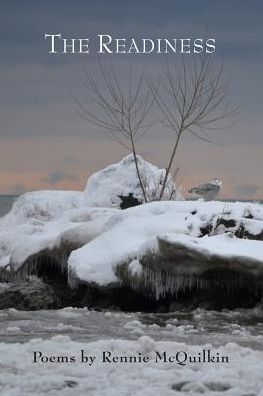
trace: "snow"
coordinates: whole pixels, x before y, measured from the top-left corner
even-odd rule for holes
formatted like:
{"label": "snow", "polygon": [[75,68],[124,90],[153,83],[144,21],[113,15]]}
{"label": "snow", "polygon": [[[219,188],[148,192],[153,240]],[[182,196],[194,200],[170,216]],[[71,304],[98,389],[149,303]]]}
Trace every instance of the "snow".
{"label": "snow", "polygon": [[172,243],[176,243],[184,245],[186,248],[193,249],[207,255],[207,256],[218,255],[222,257],[234,259],[235,258],[243,258],[245,263],[247,259],[253,259],[261,264],[262,264],[262,267],[256,267],[263,272],[263,257],[262,241],[250,240],[244,239],[240,239],[232,236],[231,234],[217,235],[209,237],[207,236],[198,239],[189,237],[185,235],[172,235],[174,234],[163,237],[167,242]]}
{"label": "snow", "polygon": [[15,270],[21,266],[29,257],[46,249],[51,250],[66,242],[74,243],[80,246],[95,237],[101,232],[106,221],[116,210],[108,208],[88,208],[83,205],[83,192],[57,191],[35,191],[37,192],[27,193],[19,197],[8,214],[0,219],[0,267],[5,267],[9,264],[11,269]]}
{"label": "snow", "polygon": [[[47,340],[33,339],[24,343],[0,344],[1,364],[0,380],[2,396],[58,395],[69,396],[77,395],[81,396],[88,395],[100,396],[123,395],[150,396],[154,394],[162,394],[166,396],[173,396],[179,394],[198,394],[203,393],[208,396],[224,393],[230,396],[238,396],[248,394],[260,395],[263,387],[262,364],[263,352],[240,346],[235,343],[228,343],[217,348],[209,344],[201,345],[188,345],[184,343],[173,341],[157,341],[147,336],[142,336],[133,341],[125,339],[110,339],[87,343],[72,341],[68,336],[56,335]],[[186,353],[188,357],[195,356],[200,352],[209,349],[212,355],[218,353],[229,358],[229,363],[187,363],[183,365],[173,362],[156,361],[157,353],[173,357],[180,351]],[[149,362],[136,363],[103,362],[103,354],[106,350],[119,359],[123,356],[136,356],[149,357]],[[75,357],[75,362],[67,363],[58,363],[58,357]],[[36,358],[37,362],[33,364],[34,352],[39,356],[39,352],[49,361],[45,363]],[[81,351],[87,356],[95,358],[92,364],[90,359],[85,363],[81,363]]]}
{"label": "snow", "polygon": [[[130,154],[117,164],[111,166],[91,176],[84,192],[64,191],[37,191],[21,195],[16,201],[8,214],[0,219],[0,268],[8,268],[15,271],[19,268],[31,257],[45,250],[59,249],[62,245],[67,243],[78,247],[84,245],[104,231],[104,227],[109,218],[119,210],[111,208],[121,201],[117,194],[128,195],[131,191],[140,200],[142,196],[138,185],[133,158]],[[141,172],[147,179],[147,193],[152,196],[156,187],[163,175],[164,171],[138,157],[138,161]],[[107,223],[107,228],[113,227],[113,221],[119,221],[118,215]],[[176,188],[169,177],[168,188]],[[114,195],[117,201],[112,201]],[[175,195],[176,199],[180,195]]]}
{"label": "snow", "polygon": [[[116,269],[123,263],[138,259],[145,254],[147,249],[158,249],[157,237],[167,236],[170,241],[175,241],[198,251],[207,252],[208,256],[216,254],[226,257],[248,257],[257,261],[255,265],[263,270],[262,241],[253,241],[244,239],[232,238],[226,235],[216,235],[200,238],[200,229],[210,223],[214,223],[222,216],[236,219],[237,225],[243,220],[243,216],[247,208],[247,204],[243,203],[203,202],[182,202],[155,202],[128,209],[120,214],[114,215],[109,219],[110,226],[107,231],[107,222],[104,232],[83,247],[72,252],[68,261],[70,276],[88,282],[94,282],[100,285],[106,285],[117,281]],[[261,218],[263,210],[261,205],[249,206],[250,210]],[[256,226],[252,227],[252,231],[258,232],[261,222],[261,231],[263,227],[261,220],[255,220]]]}
{"label": "snow", "polygon": [[[255,270],[259,270],[259,273],[263,273],[263,256],[262,241],[242,239],[237,238],[231,235],[233,234],[215,235],[210,237],[206,236],[202,238],[193,238],[186,235],[174,234],[159,235],[152,239],[141,245],[138,251],[138,256],[142,257],[149,254],[158,254],[159,250],[159,241],[161,240],[167,242],[168,244],[175,245],[178,249],[181,247],[191,251],[193,250],[202,254],[208,258],[213,258],[213,256],[219,256],[227,259],[229,258],[233,260],[237,258],[242,258],[245,267],[247,263],[246,260],[255,259]],[[215,265],[211,261],[211,266]],[[247,265],[251,266],[251,262]]]}
{"label": "snow", "polygon": [[[213,396],[224,394],[229,396],[262,395],[263,382],[262,369],[263,352],[262,347],[262,310],[241,310],[216,312],[199,309],[190,313],[177,312],[150,314],[96,311],[69,307],[61,310],[20,311],[13,309],[1,311],[0,332],[0,396],[87,396],[109,396],[113,395],[140,396],[158,394],[166,396],[181,395],[198,395],[202,391],[204,395]],[[173,358],[177,352],[183,351],[190,357],[209,349],[212,355],[216,353],[229,358],[229,363],[188,363],[181,365],[174,361],[155,361],[157,352]],[[149,362],[120,363],[121,357],[149,357]],[[105,350],[120,360],[110,363],[101,361]],[[85,363],[80,361],[82,349],[86,357],[96,357],[91,365],[91,358]],[[44,355],[44,362],[33,363],[35,353]],[[75,362],[61,362],[61,357],[75,357]]]}
{"label": "snow", "polygon": [[[84,201],[87,206],[113,207],[120,208],[121,200],[120,196],[128,196],[131,192],[134,198],[138,199],[139,202],[144,202],[143,194],[139,183],[134,160],[133,155],[129,154],[118,163],[109,166],[92,175],[89,179],[84,194]],[[160,184],[165,175],[165,169],[160,169],[144,160],[143,158],[138,155],[137,157],[139,169],[149,202],[157,196],[160,191],[161,186]],[[170,175],[169,175],[163,199],[169,199],[172,191],[175,191],[173,195],[174,200],[182,199]]]}
{"label": "snow", "polygon": [[[141,258],[149,251],[158,252],[160,239],[172,244],[201,252],[209,257],[216,255],[229,259],[237,257],[249,259],[249,263],[254,260],[255,271],[261,272],[263,267],[262,240],[253,240],[230,238],[226,233],[234,234],[241,226],[252,235],[263,235],[263,206],[258,204],[235,202],[170,201],[152,202],[123,210],[117,209],[119,202],[118,194],[127,195],[132,191],[138,199],[143,198],[136,178],[133,157],[129,155],[119,162],[91,176],[84,192],[64,191],[38,191],[22,195],[14,204],[12,210],[0,220],[0,268],[12,273],[22,268],[25,263],[42,252],[51,252],[61,250],[63,269],[68,268],[69,282],[72,286],[78,282],[92,282],[102,286],[120,282],[117,270],[126,263],[130,274],[139,277],[142,272]],[[148,194],[153,195],[164,171],[138,157],[139,165],[148,179]],[[223,221],[231,221],[231,226],[226,227]],[[207,230],[208,236],[203,236],[202,230]],[[222,220],[222,225],[217,224]]]}
{"label": "snow", "polygon": [[[188,233],[187,226],[184,221],[185,213],[181,214],[177,212],[175,207],[165,202],[157,202],[128,209],[120,216],[118,214],[109,219],[111,228],[81,248],[72,252],[68,261],[70,275],[78,279],[85,281],[94,282],[101,285],[117,282],[117,278],[114,271],[117,265],[136,256],[139,246],[148,239],[159,234],[166,232],[175,232]],[[174,221],[173,214],[176,210],[178,222]],[[107,222],[105,226],[107,230]]]}
{"label": "snow", "polygon": [[28,218],[37,219],[41,221],[47,221],[58,217],[67,210],[79,207],[82,203],[83,197],[81,192],[71,191],[64,191],[44,190],[42,191],[38,191],[26,193],[20,196],[15,202],[9,215],[5,216],[5,221],[10,220],[16,218],[16,223],[19,218],[22,222],[23,221]]}

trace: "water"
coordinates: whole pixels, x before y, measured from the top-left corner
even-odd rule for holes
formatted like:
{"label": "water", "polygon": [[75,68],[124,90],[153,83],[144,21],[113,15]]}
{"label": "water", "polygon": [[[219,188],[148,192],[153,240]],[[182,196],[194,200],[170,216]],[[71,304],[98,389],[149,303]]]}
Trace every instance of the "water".
{"label": "water", "polygon": [[0,195],[0,217],[6,215],[4,214],[8,213],[12,206],[12,205],[16,198],[16,196],[10,195]]}
{"label": "water", "polygon": [[184,342],[193,345],[201,345],[209,343],[215,347],[231,342],[258,350],[263,350],[263,313],[257,309],[217,312],[198,309],[190,313],[177,312],[164,314],[156,313],[147,314],[143,313],[127,313],[115,311],[91,311],[85,308],[81,309],[68,307],[60,310],[18,311],[14,309],[0,310],[0,340],[5,343],[20,342],[26,342],[33,338],[48,339],[53,336],[60,334],[67,335],[73,340],[80,342],[88,342],[113,338],[135,340],[140,336],[147,335],[155,340]]}

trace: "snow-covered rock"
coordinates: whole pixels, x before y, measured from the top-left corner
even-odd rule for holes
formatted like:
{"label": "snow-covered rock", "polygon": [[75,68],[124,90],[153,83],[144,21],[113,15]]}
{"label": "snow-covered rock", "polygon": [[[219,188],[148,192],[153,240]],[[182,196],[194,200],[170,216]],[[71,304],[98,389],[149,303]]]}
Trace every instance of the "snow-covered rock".
{"label": "snow-covered rock", "polygon": [[134,261],[120,265],[117,271],[123,282],[131,287],[153,295],[158,300],[167,294],[176,295],[180,292],[193,289],[201,290],[221,288],[232,289],[244,288],[256,291],[263,287],[263,258],[262,241],[244,240],[237,238],[231,234],[218,235],[200,238],[193,238],[187,235],[172,234],[160,235],[146,242],[139,248],[137,266],[141,270],[135,274],[130,268]]}
{"label": "snow-covered rock", "polygon": [[[15,202],[10,212],[0,219],[0,268],[10,269],[12,273],[23,266],[26,261],[42,253],[54,257],[58,260],[63,256],[63,267],[70,251],[84,245],[99,235],[103,231],[106,221],[108,229],[116,221],[116,217],[108,223],[108,219],[118,210],[109,207],[120,206],[121,199],[119,195],[124,197],[132,194],[132,199],[141,202],[142,194],[139,187],[133,158],[130,154],[118,164],[113,165],[95,174],[90,178],[85,192],[67,191],[36,191],[21,195]],[[152,196],[165,172],[148,163],[138,156],[138,163],[146,186],[147,193]],[[175,185],[169,177],[167,189],[175,189]],[[176,192],[175,197],[180,198]]]}
{"label": "snow-covered rock", "polygon": [[[40,191],[25,194],[18,199],[9,213],[0,220],[0,275],[2,280],[7,281],[30,274],[36,274],[39,267],[54,265],[63,273],[68,273],[68,283],[74,288],[80,283],[101,288],[124,285],[154,294],[157,299],[168,293],[174,294],[181,290],[196,287],[207,287],[207,281],[215,286],[216,282],[210,282],[213,276],[225,278],[225,271],[236,280],[243,282],[245,278],[253,285],[262,289],[263,259],[263,206],[259,204],[191,201],[161,201],[144,204],[124,210],[110,207],[87,206],[87,192]],[[106,200],[104,204],[110,205],[109,181],[105,188]],[[105,179],[104,170],[101,179]],[[103,183],[97,187],[103,189]]]}
{"label": "snow-covered rock", "polygon": [[[199,276],[206,269],[213,269],[213,259],[217,256],[230,267],[237,261],[247,262],[243,269],[249,273],[253,266],[257,267],[261,274],[263,269],[262,237],[263,225],[263,207],[257,204],[212,202],[182,202],[155,202],[131,208],[112,216],[106,224],[103,233],[81,248],[72,252],[68,260],[70,280],[81,280],[85,282],[93,282],[101,286],[117,282],[119,277],[128,276],[126,266],[137,261],[135,278],[140,269],[139,265],[145,256],[149,257],[148,251],[143,249],[147,246],[153,247],[153,258],[159,251],[159,240],[169,236],[170,245],[174,245],[170,259],[174,266],[179,266],[178,275],[183,268],[188,275]],[[235,237],[231,239],[225,235],[230,232],[234,235],[249,237],[260,241],[252,241]],[[180,266],[180,260],[185,262],[185,258],[182,254],[182,246],[185,254],[192,263],[188,267],[184,265]],[[199,252],[202,257],[203,267],[200,263],[196,264],[196,256]],[[151,260],[157,268],[161,261],[159,256],[159,260]],[[167,252],[161,254],[171,254],[171,248],[166,244]],[[131,269],[131,285],[133,281],[134,265]],[[240,270],[240,265],[232,269]],[[167,271],[171,272],[171,268],[167,266]],[[165,266],[160,269],[165,272]],[[125,268],[124,275],[121,268]]]}
{"label": "snow-covered rock", "polygon": [[[95,173],[89,179],[84,194],[84,201],[87,206],[114,207],[119,208],[124,208],[144,202],[143,194],[136,171],[134,159],[132,153],[122,159],[119,163],[113,164]],[[165,169],[160,169],[154,165],[144,160],[141,156],[137,155],[138,166],[147,197],[148,202],[155,200],[160,192],[162,186],[162,182],[165,176]],[[176,186],[170,174],[169,175],[166,188],[163,196],[163,200],[169,200],[171,196],[173,200],[181,200],[182,196],[177,190]]]}
{"label": "snow-covered rock", "polygon": [[79,247],[88,242],[102,232],[104,225],[115,210],[108,208],[89,208],[83,205],[83,193],[71,191],[35,191],[37,192],[28,193],[21,195],[14,204],[10,212],[0,219],[0,268],[6,268],[13,272],[20,268],[31,257],[45,251],[51,256],[56,249],[56,257],[60,248],[61,254],[66,251],[66,245],[72,245],[72,247]]}

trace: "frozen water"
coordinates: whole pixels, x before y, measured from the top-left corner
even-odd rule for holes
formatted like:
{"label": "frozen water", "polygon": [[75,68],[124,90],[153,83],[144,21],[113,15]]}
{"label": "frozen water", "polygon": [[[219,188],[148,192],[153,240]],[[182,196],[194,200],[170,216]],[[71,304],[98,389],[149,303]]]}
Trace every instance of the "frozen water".
{"label": "frozen water", "polygon": [[223,345],[227,342],[235,342],[240,345],[249,347],[253,349],[263,349],[263,312],[258,309],[241,309],[233,311],[226,310],[222,312],[210,311],[199,309],[191,312],[149,313],[126,313],[118,311],[93,311],[86,308],[73,308],[70,307],[58,310],[20,311],[14,309],[0,310],[0,341],[8,343],[19,342],[26,342],[32,338],[48,339],[53,336],[59,334],[67,335],[73,340],[84,342],[96,341],[102,339],[116,338],[133,340],[137,339],[136,331],[141,330],[143,334],[158,340],[170,341],[175,340],[196,345],[210,343],[214,346]]}
{"label": "frozen water", "polygon": [[[208,396],[219,394],[225,391],[228,396],[259,395],[263,385],[262,367],[263,351],[263,324],[262,313],[258,310],[243,310],[219,312],[198,310],[187,314],[176,312],[168,314],[129,314],[118,312],[96,312],[85,309],[66,308],[61,310],[52,311],[23,312],[12,309],[0,311],[0,388],[1,396],[30,396],[43,395],[47,396],[90,395],[94,396],[113,395],[141,396],[154,394],[173,395],[190,393],[196,395],[202,393]],[[164,351],[169,355],[174,355],[178,351],[183,351],[190,355],[196,354],[204,349],[229,357],[229,364],[188,364],[184,367],[174,363],[154,363],[156,352]],[[149,356],[150,362],[146,364],[108,364],[100,362],[103,351],[109,351],[115,356],[132,356],[136,355]],[[33,363],[33,353],[40,350],[44,356],[75,356],[77,361],[73,363]],[[93,365],[84,364],[79,362],[81,350],[87,355],[93,355],[97,358]]]}

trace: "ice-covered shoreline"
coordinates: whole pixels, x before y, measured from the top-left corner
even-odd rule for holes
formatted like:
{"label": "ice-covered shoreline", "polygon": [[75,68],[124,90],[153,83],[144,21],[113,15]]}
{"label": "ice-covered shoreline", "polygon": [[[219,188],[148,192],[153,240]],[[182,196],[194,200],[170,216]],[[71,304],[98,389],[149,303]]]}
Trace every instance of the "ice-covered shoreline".
{"label": "ice-covered shoreline", "polygon": [[[99,289],[127,287],[143,294],[148,298],[157,300],[186,291],[221,288],[226,289],[240,289],[242,294],[248,292],[260,301],[262,293],[263,267],[263,205],[254,203],[210,201],[159,201],[147,203],[121,210],[118,196],[126,197],[131,188],[138,189],[136,199],[140,198],[139,188],[135,183],[135,176],[129,155],[117,165],[113,165],[93,175],[84,192],[56,191],[38,191],[20,196],[8,214],[0,219],[0,274],[2,281],[19,280],[31,275],[52,276],[53,269],[67,279],[70,287],[77,290],[80,284]],[[160,177],[160,170],[147,163],[146,171],[157,181]],[[95,191],[105,196],[95,202]],[[114,193],[114,182],[116,178],[118,184]],[[124,195],[120,195],[122,187]],[[152,183],[152,190],[156,186]]]}
{"label": "ice-covered shoreline", "polygon": [[[155,202],[124,210],[106,208],[92,208],[81,205],[81,193],[51,192],[28,193],[20,198],[9,213],[0,221],[2,255],[1,260],[2,267],[15,272],[33,257],[44,252],[51,255],[56,250],[66,251],[67,245],[69,257],[68,261],[69,275],[82,281],[94,282],[100,285],[106,285],[117,281],[116,268],[126,261],[132,261],[150,254],[154,255],[158,253],[158,240],[166,240],[166,244],[176,245],[201,253],[205,256],[214,255],[225,257],[225,260],[243,258],[244,268],[258,275],[262,272],[263,255],[261,250],[263,223],[263,207],[258,204],[245,203],[201,202],[192,201],[170,202]],[[245,238],[237,238],[241,229]]]}

